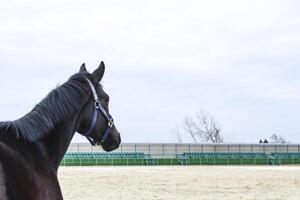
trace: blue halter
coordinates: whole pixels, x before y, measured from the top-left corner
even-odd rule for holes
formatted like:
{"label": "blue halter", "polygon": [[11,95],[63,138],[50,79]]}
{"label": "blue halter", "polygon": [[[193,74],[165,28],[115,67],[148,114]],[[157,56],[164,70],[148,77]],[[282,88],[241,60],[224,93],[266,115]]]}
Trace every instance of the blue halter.
{"label": "blue halter", "polygon": [[[83,133],[84,137],[85,135],[86,137],[92,145],[96,145],[103,144],[107,139],[112,130],[114,123],[112,116],[105,111],[100,102],[96,91],[94,86],[90,80],[86,78],[87,82],[88,82],[93,94],[94,100],[94,109],[92,121],[90,127],[86,133]],[[90,136],[94,129],[95,129],[97,120],[98,112],[100,111],[107,121],[108,122],[107,127],[104,133],[100,142],[98,141],[96,141],[92,138]]]}

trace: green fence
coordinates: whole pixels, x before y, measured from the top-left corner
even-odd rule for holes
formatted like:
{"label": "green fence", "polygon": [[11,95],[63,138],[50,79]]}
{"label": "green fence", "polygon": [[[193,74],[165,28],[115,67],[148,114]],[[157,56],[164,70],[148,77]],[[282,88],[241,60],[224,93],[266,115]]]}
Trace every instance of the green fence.
{"label": "green fence", "polygon": [[186,158],[160,158],[138,159],[115,159],[111,158],[103,159],[64,159],[61,163],[62,166],[139,166],[162,165],[285,165],[300,164],[300,158],[280,158],[271,157],[267,158],[196,158],[192,159]]}

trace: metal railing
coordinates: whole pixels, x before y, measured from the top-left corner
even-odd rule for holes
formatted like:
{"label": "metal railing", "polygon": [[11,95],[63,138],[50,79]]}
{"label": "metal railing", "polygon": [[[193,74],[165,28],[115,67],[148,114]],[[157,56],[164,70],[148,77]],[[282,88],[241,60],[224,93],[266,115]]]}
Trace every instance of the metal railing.
{"label": "metal railing", "polygon": [[289,165],[300,164],[300,158],[275,158],[267,157],[265,158],[199,158],[195,159],[183,158],[163,158],[141,159],[116,159],[112,158],[100,159],[86,159],[82,158],[74,159],[65,159],[61,162],[61,166],[142,166],[165,165]]}

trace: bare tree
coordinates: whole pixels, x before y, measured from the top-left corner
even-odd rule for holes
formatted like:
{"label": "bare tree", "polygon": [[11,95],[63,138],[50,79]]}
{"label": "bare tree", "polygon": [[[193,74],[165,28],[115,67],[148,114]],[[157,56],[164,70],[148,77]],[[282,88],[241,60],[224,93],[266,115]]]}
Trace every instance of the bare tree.
{"label": "bare tree", "polygon": [[223,142],[223,138],[220,133],[221,129],[215,119],[206,112],[202,110],[201,110],[197,113],[196,113],[195,117],[186,117],[184,121],[184,125],[183,125],[185,132],[191,136],[195,143],[204,142],[218,143],[222,143]]}
{"label": "bare tree", "polygon": [[271,139],[271,143],[287,143],[286,139],[279,135],[274,134],[269,138]]}

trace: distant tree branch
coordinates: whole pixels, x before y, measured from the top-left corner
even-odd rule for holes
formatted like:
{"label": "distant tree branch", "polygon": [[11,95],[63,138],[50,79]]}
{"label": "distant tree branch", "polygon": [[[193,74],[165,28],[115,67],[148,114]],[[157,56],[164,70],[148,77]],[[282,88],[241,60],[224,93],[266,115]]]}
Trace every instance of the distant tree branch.
{"label": "distant tree branch", "polygon": [[286,139],[279,135],[273,134],[270,138],[271,141],[269,142],[274,143],[283,143],[281,144],[287,143]]}
{"label": "distant tree branch", "polygon": [[223,138],[221,135],[221,129],[215,119],[208,114],[207,112],[199,110],[201,111],[197,112],[195,117],[186,117],[184,121],[184,127],[185,133],[189,134],[191,136],[195,143],[199,143],[199,141],[206,142],[217,143],[221,143],[223,142]]}

